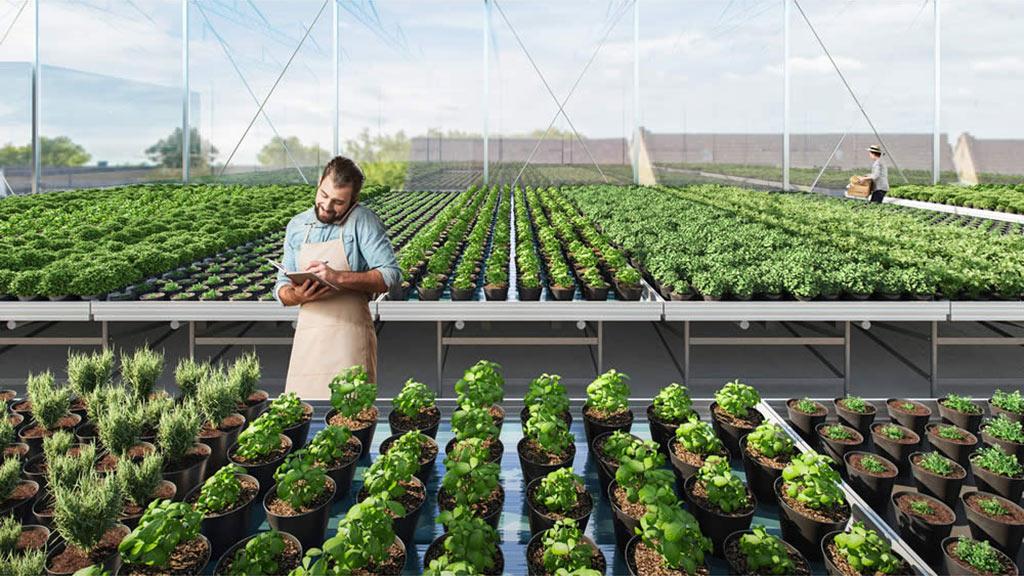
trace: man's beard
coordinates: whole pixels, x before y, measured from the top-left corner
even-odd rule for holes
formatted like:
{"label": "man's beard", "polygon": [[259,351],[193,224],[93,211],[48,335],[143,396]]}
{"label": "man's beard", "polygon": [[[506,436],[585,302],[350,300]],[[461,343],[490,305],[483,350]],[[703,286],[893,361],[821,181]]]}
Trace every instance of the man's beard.
{"label": "man's beard", "polygon": [[314,203],[314,209],[316,217],[322,224],[338,224],[344,216],[344,214],[331,211],[324,211],[318,204]]}

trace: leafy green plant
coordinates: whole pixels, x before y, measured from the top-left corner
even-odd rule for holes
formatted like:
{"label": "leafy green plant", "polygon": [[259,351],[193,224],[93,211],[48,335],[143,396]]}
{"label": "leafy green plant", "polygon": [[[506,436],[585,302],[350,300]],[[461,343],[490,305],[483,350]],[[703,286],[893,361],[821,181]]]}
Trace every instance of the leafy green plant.
{"label": "leafy green plant", "polygon": [[742,535],[739,540],[739,550],[746,560],[748,570],[752,573],[759,573],[763,571],[775,575],[791,574],[795,572],[796,565],[790,557],[787,548],[781,539],[768,533],[766,528],[762,525],[753,525],[749,533]]}
{"label": "leafy green plant", "polygon": [[912,500],[909,506],[912,512],[921,515],[928,516],[933,515],[937,512],[930,503],[924,500]]}
{"label": "leafy green plant", "polygon": [[665,458],[656,443],[648,441],[633,444],[619,460],[619,466],[615,474],[615,480],[624,491],[628,500],[633,503],[642,500],[642,492],[650,485],[656,486],[671,485],[674,481],[673,473],[661,467],[665,464]]}
{"label": "leafy green plant", "polygon": [[995,498],[978,498],[976,501],[979,507],[987,514],[991,516],[1000,516],[1009,515],[1010,511],[1005,507]]}
{"label": "leafy green plant", "polygon": [[183,358],[178,363],[175,370],[175,380],[182,398],[190,398],[194,397],[200,383],[207,378],[210,373],[212,368],[208,362],[198,362],[190,358]]}
{"label": "leafy green plant", "polygon": [[816,402],[810,399],[805,397],[797,401],[794,407],[799,411],[806,414],[814,414],[818,412],[819,406]]}
{"label": "leafy green plant", "polygon": [[593,554],[591,546],[583,540],[583,535],[577,523],[570,519],[564,519],[557,522],[549,529],[544,532],[543,543],[544,550],[543,563],[546,571],[552,574],[566,572],[571,573],[577,570],[590,568],[592,555]]}
{"label": "leafy green plant", "polygon": [[683,570],[688,574],[695,574],[698,567],[704,565],[704,556],[712,550],[712,541],[702,534],[695,518],[677,503],[671,504],[648,505],[646,514],[642,518],[640,522],[639,534],[645,546],[654,550],[662,556],[666,567]]}
{"label": "leafy green plant", "polygon": [[653,411],[657,417],[667,422],[678,423],[685,421],[693,414],[692,401],[686,387],[677,383],[673,383],[659,391],[653,401]]}
{"label": "leafy green plant", "polygon": [[984,431],[996,438],[1006,441],[1020,444],[1024,442],[1024,427],[1020,422],[1012,420],[1004,414],[1000,414],[998,417],[987,421],[984,427]]}
{"label": "leafy green plant", "polygon": [[280,574],[280,566],[279,561],[286,548],[284,538],[275,529],[267,532],[260,533],[249,540],[244,547],[237,550],[232,558],[228,576],[247,576],[251,574]]}
{"label": "leafy green plant", "polygon": [[91,552],[100,542],[104,534],[114,526],[122,509],[123,498],[115,477],[102,478],[92,468],[89,460],[90,467],[72,486],[65,483],[51,484],[50,488],[54,499],[54,522],[60,535],[70,544],[87,553]]}
{"label": "leafy green plant", "polygon": [[242,491],[242,484],[238,476],[244,471],[241,467],[229,463],[207,478],[200,490],[200,494],[195,507],[206,515],[224,512],[236,503]]}
{"label": "leafy green plant", "polygon": [[755,388],[735,380],[726,384],[719,390],[715,394],[715,399],[719,408],[732,416],[745,419],[749,417],[749,413],[761,399],[759,394]]}
{"label": "leafy green plant", "polygon": [[864,455],[859,461],[860,467],[873,474],[882,474],[887,472],[888,470],[887,466],[879,459],[872,455]]}
{"label": "leafy green plant", "polygon": [[837,551],[858,573],[893,574],[903,567],[903,560],[893,552],[889,543],[875,531],[865,527],[863,523],[858,521],[853,523],[849,530],[835,536],[834,543]]}
{"label": "leafy green plant", "polygon": [[161,417],[157,435],[157,444],[168,464],[182,461],[196,444],[201,427],[201,419],[197,410],[192,403],[181,403],[172,408]]}
{"label": "leafy green plant", "polygon": [[889,439],[898,441],[905,439],[905,433],[901,427],[893,424],[885,424],[879,428],[878,432],[883,436]]}
{"label": "leafy green plant", "polygon": [[235,455],[247,460],[255,460],[268,455],[280,449],[282,428],[279,422],[268,413],[264,413],[239,434]]}
{"label": "leafy green plant", "polygon": [[357,365],[344,370],[334,378],[330,384],[331,396],[331,405],[341,414],[347,418],[354,418],[361,412],[372,407],[377,395],[377,384],[369,381],[369,376],[362,365]]}
{"label": "leafy green plant", "polygon": [[966,439],[966,435],[964,433],[954,426],[945,426],[939,425],[936,430],[936,433],[939,437],[944,439],[961,441]]}
{"label": "leafy green plant", "polygon": [[22,530],[20,522],[11,516],[0,517],[0,554],[6,555],[14,552]]}
{"label": "leafy green plant", "polygon": [[147,345],[137,349],[130,355],[121,357],[121,369],[122,379],[130,388],[136,401],[145,401],[154,390],[157,381],[162,373],[164,365],[164,354],[152,350]]}
{"label": "leafy green plant", "polygon": [[914,412],[916,409],[916,404],[912,402],[906,401],[908,402],[903,402],[898,405],[900,409],[906,412]]}
{"label": "leafy green plant", "polygon": [[394,408],[400,413],[407,417],[412,418],[421,413],[435,406],[436,396],[435,392],[423,383],[414,381],[411,378],[407,380],[399,394],[394,398]]}
{"label": "leafy green plant", "polygon": [[524,427],[524,435],[534,442],[545,452],[552,455],[566,454],[572,445],[575,439],[561,415],[552,411],[545,405],[537,405],[533,409]]}
{"label": "leafy green plant", "polygon": [[302,421],[305,415],[301,400],[294,392],[286,392],[271,402],[266,412],[273,418],[279,422],[282,430],[298,424]]}
{"label": "leafy green plant", "polygon": [[254,352],[244,354],[236,359],[227,372],[228,379],[231,385],[236,391],[236,395],[239,402],[244,402],[257,391],[257,387],[261,378],[261,368],[258,356]]}
{"label": "leafy green plant", "polygon": [[488,408],[492,405],[500,403],[504,396],[504,379],[500,372],[501,368],[497,363],[485,360],[480,360],[465,371],[462,377],[456,382],[455,387],[459,406],[463,408],[472,407],[479,407]]}
{"label": "leafy green plant", "polygon": [[970,397],[957,395],[958,394],[950,394],[941,402],[947,407],[958,412],[969,414],[981,414],[981,409]]}
{"label": "leafy green plant", "polygon": [[327,477],[324,469],[314,465],[312,459],[305,450],[300,450],[288,455],[284,461],[274,472],[277,496],[295,510],[299,511],[315,502],[325,491],[327,483]]}
{"label": "leafy green plant", "polygon": [[587,388],[587,407],[607,415],[620,414],[629,410],[628,402],[630,390],[626,381],[629,377],[612,369],[597,377]]}
{"label": "leafy green plant", "polygon": [[457,410],[452,417],[452,429],[457,440],[464,440],[470,438],[495,439],[499,436],[499,431],[489,411],[485,407],[471,406],[465,406]]}
{"label": "leafy green plant", "polygon": [[123,560],[127,563],[159,567],[166,567],[174,550],[179,544],[193,540],[199,535],[203,513],[184,502],[174,502],[167,500],[157,500],[150,503],[140,519],[137,527],[120,542],[119,551]]}
{"label": "leafy green plant", "polygon": [[697,482],[703,486],[707,495],[707,500],[726,514],[747,508],[751,503],[746,487],[741,479],[733,474],[727,459],[713,455],[707,457],[697,473]]}
{"label": "leafy green plant", "polygon": [[793,440],[776,424],[764,422],[746,436],[747,447],[754,450],[759,454],[769,458],[784,457],[792,456],[796,450]]}
{"label": "leafy green plant", "polygon": [[573,509],[577,504],[579,496],[579,490],[583,485],[583,479],[575,474],[569,468],[559,468],[549,473],[540,480],[535,496],[536,501],[542,504],[550,511],[563,514]]}
{"label": "leafy green plant", "polygon": [[346,447],[352,435],[348,427],[338,426],[326,426],[315,435],[305,449],[316,465],[328,467],[341,460],[346,455]]}
{"label": "leafy green plant", "polygon": [[425,446],[430,442],[430,438],[417,430],[411,430],[398,437],[391,445],[388,452],[403,452],[414,462],[419,462]]}
{"label": "leafy green plant", "polygon": [[1003,565],[998,551],[991,547],[988,541],[981,541],[960,537],[954,548],[954,554],[960,559],[964,561],[977,570],[983,573],[999,574],[1003,572]]}
{"label": "leafy green plant", "polygon": [[863,414],[869,412],[870,408],[864,400],[863,398],[856,396],[847,396],[840,401],[843,408],[849,411]]}
{"label": "leafy green plant", "polygon": [[1024,397],[1018,389],[1008,393],[998,388],[994,393],[991,399],[991,403],[995,406],[1007,411],[1018,414],[1024,414]]}
{"label": "leafy green plant", "polygon": [[618,463],[630,448],[641,441],[641,440],[627,432],[616,430],[609,435],[600,447],[601,451],[613,462]]}
{"label": "leafy green plant", "polygon": [[129,500],[138,506],[145,506],[155,494],[158,486],[162,480],[163,462],[163,456],[157,453],[153,453],[145,455],[141,461],[136,463],[126,457],[118,460],[115,476],[121,493]]}
{"label": "leafy green plant", "polygon": [[724,450],[724,445],[715,433],[713,428],[710,424],[701,421],[695,416],[691,416],[689,421],[683,423],[676,430],[677,441],[689,452],[702,456],[713,454],[721,454]]}
{"label": "leafy green plant", "polygon": [[447,554],[443,554],[433,559],[423,572],[423,576],[438,576],[469,575],[475,573],[475,568],[465,561],[454,559]]}
{"label": "leafy green plant", "polygon": [[524,404],[532,409],[534,405],[543,404],[556,414],[563,414],[569,410],[569,400],[567,390],[561,382],[560,376],[545,373],[531,381],[524,399]]}
{"label": "leafy green plant", "polygon": [[463,506],[456,506],[452,511],[441,511],[436,520],[447,528],[447,536],[444,542],[445,553],[450,559],[466,562],[477,573],[483,573],[494,566],[494,555],[500,541],[497,531],[484,520],[473,515],[469,509]]}
{"label": "leafy green plant", "polygon": [[368,494],[380,500],[397,516],[404,516],[407,512],[397,499],[407,492],[403,484],[411,483],[418,468],[418,454],[412,455],[405,451],[390,451],[379,457],[367,470],[364,476],[364,487]]}
{"label": "leafy green plant", "polygon": [[998,447],[984,447],[971,455],[970,459],[972,463],[984,469],[1001,476],[1014,478],[1024,475],[1024,469],[1018,461],[1016,455],[1012,454],[1008,454]]}
{"label": "leafy green plant", "polygon": [[486,457],[481,458],[481,452],[478,440],[473,439],[459,443],[446,458],[444,462],[446,473],[442,481],[442,485],[448,495],[454,499],[456,505],[471,506],[485,501],[499,487],[499,475],[500,469],[498,464],[487,461]]}
{"label": "leafy green plant", "polygon": [[70,385],[80,397],[86,397],[97,388],[110,384],[113,371],[114,355],[111,349],[92,353],[77,353],[69,350],[67,364],[68,380]]}
{"label": "leafy green plant", "polygon": [[391,518],[385,511],[383,504],[372,497],[352,506],[343,518],[339,521],[336,534],[323,543],[322,550],[315,548],[307,551],[301,567],[293,571],[290,576],[317,576],[326,574],[339,576],[348,574],[365,567],[372,563],[382,563],[388,556],[388,551],[395,539]]}
{"label": "leafy green plant", "polygon": [[915,463],[920,467],[934,474],[942,476],[949,476],[953,474],[954,470],[954,465],[952,461],[936,452],[932,451],[927,453]]}
{"label": "leafy green plant", "polygon": [[795,457],[783,471],[781,476],[784,478],[783,487],[787,496],[811,508],[818,510],[835,509],[845,504],[845,498],[840,487],[840,476],[832,467],[832,458],[815,453],[807,452]]}

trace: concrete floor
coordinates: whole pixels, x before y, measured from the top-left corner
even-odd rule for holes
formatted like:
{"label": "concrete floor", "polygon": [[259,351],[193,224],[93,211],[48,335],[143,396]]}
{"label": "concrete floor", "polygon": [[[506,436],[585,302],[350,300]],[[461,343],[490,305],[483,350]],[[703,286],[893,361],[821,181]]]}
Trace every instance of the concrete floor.
{"label": "concrete floor", "polygon": [[[689,385],[693,397],[709,397],[725,382],[736,378],[758,386],[765,397],[809,396],[827,398],[841,395],[843,388],[843,347],[769,346],[744,347],[696,346],[691,347]],[[868,331],[856,326],[852,329],[850,392],[867,397],[930,396],[930,326],[925,323],[874,323]],[[449,346],[444,363],[443,390],[453,395],[453,385],[466,367],[484,357],[503,365],[509,398],[521,397],[530,379],[544,372],[561,374],[573,397],[582,397],[597,368],[597,347],[573,346],[533,346],[527,347]],[[608,323],[604,327],[603,369],[615,368],[630,376],[634,398],[650,397],[670,382],[682,382],[684,357],[681,323],[651,322]],[[952,389],[984,398],[996,387],[1024,387],[1024,349],[1018,346],[972,347],[940,347],[938,396]],[[392,397],[408,377],[435,385],[437,368],[436,322],[380,324],[379,333],[379,396]],[[172,330],[167,323],[110,324],[110,334],[116,349],[131,349],[147,342],[166,351],[167,361],[162,384],[173,389],[173,366],[187,354],[187,328]],[[28,372],[50,369],[63,379],[67,348],[56,346],[0,346],[0,385],[21,390]],[[691,336],[841,336],[841,328],[828,323],[771,323],[753,323],[747,331],[729,323],[692,323]],[[581,336],[574,323],[471,323],[458,332],[448,323],[444,328],[459,336]],[[99,336],[99,323],[37,323],[0,331],[0,336]],[[289,346],[262,346],[257,349],[264,367],[264,387],[274,394],[283,390],[290,350]],[[205,327],[206,335],[287,336],[293,332],[289,323],[218,323]],[[949,323],[940,326],[942,336],[971,336],[1024,335],[1024,328],[1014,324]],[[243,352],[243,347],[198,347],[196,357],[227,361]]]}

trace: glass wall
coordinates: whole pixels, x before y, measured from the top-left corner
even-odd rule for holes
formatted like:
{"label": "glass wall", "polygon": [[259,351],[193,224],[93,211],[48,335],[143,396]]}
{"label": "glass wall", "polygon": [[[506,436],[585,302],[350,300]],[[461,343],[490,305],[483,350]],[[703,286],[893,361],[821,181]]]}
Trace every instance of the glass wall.
{"label": "glass wall", "polygon": [[26,193],[31,191],[32,123],[32,73],[35,12],[33,2],[24,0],[0,0],[0,168],[3,172],[3,177],[0,181],[0,197],[10,193]]}

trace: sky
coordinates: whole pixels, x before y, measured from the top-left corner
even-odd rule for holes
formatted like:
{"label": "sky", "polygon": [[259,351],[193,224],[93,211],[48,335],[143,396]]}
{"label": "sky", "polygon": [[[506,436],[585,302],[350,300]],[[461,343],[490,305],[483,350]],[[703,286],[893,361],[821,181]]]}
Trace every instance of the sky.
{"label": "sky", "polygon": [[[527,132],[550,125],[594,137],[629,137],[637,111],[634,92],[633,12],[631,0],[497,0],[493,3],[487,79],[483,54],[485,12],[482,0],[344,0],[340,1],[340,99],[342,140],[363,131],[420,135],[431,129],[483,132],[485,103],[491,135]],[[90,150],[94,160],[118,164],[144,162],[144,149],[181,124],[182,18],[180,0],[41,0],[42,134],[67,135]],[[334,91],[331,52],[331,4],[317,17],[324,0],[199,0],[191,3],[189,40],[193,125],[218,148],[221,162],[235,150],[231,164],[253,164],[260,148],[277,133],[331,149]],[[781,133],[783,124],[783,9],[781,0],[640,0],[640,124],[655,132]],[[880,132],[931,132],[933,119],[933,10],[930,0],[801,0],[791,16],[791,124],[793,133],[868,132],[870,128],[811,30],[816,30]],[[1024,3],[1019,0],[943,0],[942,130],[954,137],[965,130],[981,138],[1024,138],[1024,117],[1009,94],[1024,94]],[[34,0],[0,0],[0,51],[0,144],[29,142]],[[264,98],[266,119],[256,112]],[[556,112],[563,98],[566,118]],[[309,37],[296,49],[311,23]]]}

